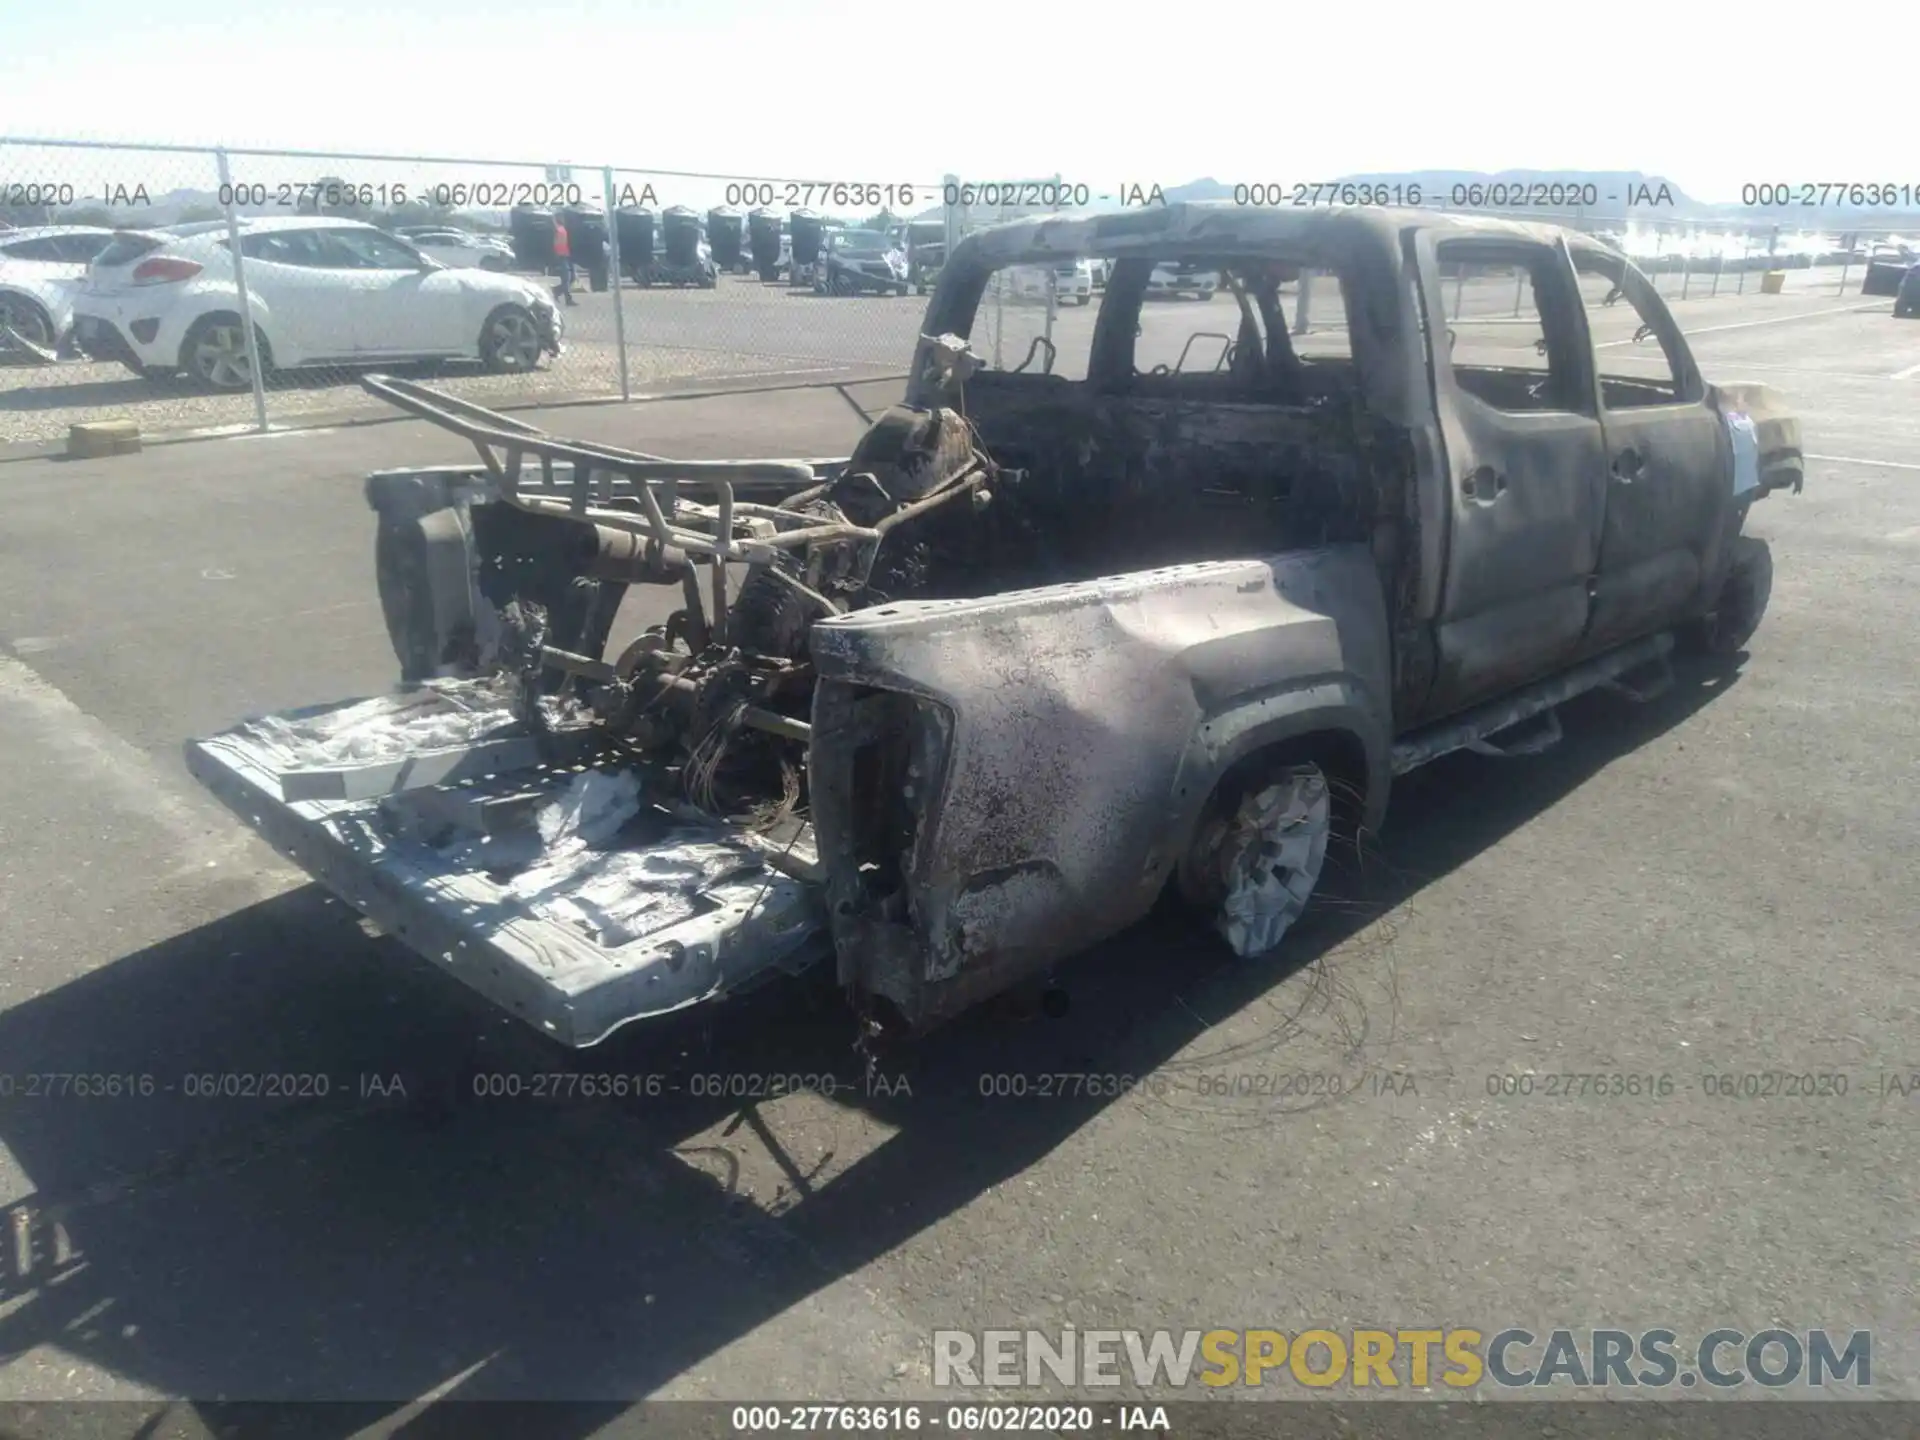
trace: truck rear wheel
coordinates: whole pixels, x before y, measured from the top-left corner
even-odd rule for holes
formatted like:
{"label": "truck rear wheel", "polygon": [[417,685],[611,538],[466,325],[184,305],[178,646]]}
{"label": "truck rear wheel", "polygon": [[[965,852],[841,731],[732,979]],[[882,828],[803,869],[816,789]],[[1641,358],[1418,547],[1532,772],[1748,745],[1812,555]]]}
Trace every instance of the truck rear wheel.
{"label": "truck rear wheel", "polygon": [[1270,954],[1303,912],[1318,883],[1333,830],[1332,790],[1326,773],[1312,758],[1275,758],[1273,762],[1223,782],[1201,817],[1179,876],[1182,895],[1241,958]]}
{"label": "truck rear wheel", "polygon": [[1732,559],[1712,612],[1685,625],[1678,636],[1682,649],[1696,655],[1726,659],[1742,651],[1760,626],[1770,599],[1773,571],[1770,547],[1764,539],[1745,535],[1734,538]]}

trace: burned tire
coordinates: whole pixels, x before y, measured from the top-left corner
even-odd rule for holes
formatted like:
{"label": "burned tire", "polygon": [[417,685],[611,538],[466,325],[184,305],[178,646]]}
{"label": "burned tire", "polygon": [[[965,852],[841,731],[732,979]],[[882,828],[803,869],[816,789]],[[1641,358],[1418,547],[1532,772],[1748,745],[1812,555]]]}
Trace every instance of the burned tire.
{"label": "burned tire", "polygon": [[1770,547],[1764,539],[1744,535],[1734,538],[1732,559],[1711,613],[1683,626],[1678,635],[1681,650],[1692,655],[1722,659],[1732,657],[1744,649],[1761,624],[1770,599],[1773,571]]}
{"label": "burned tire", "polygon": [[[732,642],[753,653],[796,660],[806,654],[806,638],[816,608],[789,585],[766,573],[767,563],[751,566],[730,609],[729,620]],[[799,568],[790,561],[775,562],[794,574]]]}
{"label": "burned tire", "polygon": [[[773,563],[797,578],[804,568],[802,559],[789,554],[774,562],[756,562],[750,566],[731,607],[729,617],[730,642],[750,651],[781,658],[798,659],[807,655],[807,637],[818,608],[790,585],[767,572]],[[798,506],[798,511],[825,523],[844,519],[832,505],[816,499]]]}
{"label": "burned tire", "polygon": [[1181,895],[1240,958],[1252,958],[1273,953],[1305,909],[1318,885],[1335,827],[1333,786],[1319,762],[1302,754],[1279,756],[1225,778],[1202,814],[1177,876]]}
{"label": "burned tire", "polygon": [[417,526],[399,526],[382,523],[376,531],[375,554],[377,592],[392,647],[401,668],[403,683],[413,684],[433,675],[438,659],[432,640],[436,632],[432,593],[427,577],[426,543]]}

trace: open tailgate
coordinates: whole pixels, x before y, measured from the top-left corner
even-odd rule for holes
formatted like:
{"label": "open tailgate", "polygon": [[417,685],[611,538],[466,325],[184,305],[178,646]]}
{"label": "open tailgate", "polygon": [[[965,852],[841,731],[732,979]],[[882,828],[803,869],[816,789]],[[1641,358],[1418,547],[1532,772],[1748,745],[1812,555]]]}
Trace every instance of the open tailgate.
{"label": "open tailgate", "polygon": [[185,746],[187,766],[199,781],[289,860],[415,950],[552,1038],[572,1047],[591,1046],[625,1023],[711,999],[828,954],[811,829],[798,821],[769,835],[753,834],[682,804],[630,757],[600,769],[590,734],[533,737],[489,682],[461,679],[399,694],[260,718]]}

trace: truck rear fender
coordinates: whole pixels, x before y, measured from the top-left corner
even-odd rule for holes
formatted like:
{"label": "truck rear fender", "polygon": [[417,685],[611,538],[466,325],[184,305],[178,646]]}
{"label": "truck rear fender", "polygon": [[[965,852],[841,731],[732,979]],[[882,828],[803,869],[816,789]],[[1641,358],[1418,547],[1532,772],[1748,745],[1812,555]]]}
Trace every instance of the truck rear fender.
{"label": "truck rear fender", "polygon": [[1722,454],[1733,503],[1724,510],[1722,522],[1704,554],[1699,597],[1704,604],[1719,594],[1736,548],[1732,540],[1741,534],[1751,505],[1779,489],[1798,495],[1804,484],[1805,462],[1799,421],[1778,389],[1761,382],[1736,382],[1709,386],[1710,403],[1723,420]]}
{"label": "truck rear fender", "polygon": [[1348,752],[1357,758],[1356,772],[1337,777],[1359,790],[1358,822],[1362,830],[1377,832],[1384,817],[1391,781],[1391,733],[1377,699],[1351,677],[1337,675],[1244,700],[1201,728],[1182,760],[1174,821],[1169,828],[1170,845],[1176,857],[1186,852],[1203,809],[1223,778],[1243,761],[1264,752],[1305,748],[1314,740],[1328,740],[1328,749]]}
{"label": "truck rear fender", "polygon": [[1711,385],[1712,404],[1722,417],[1736,423],[1741,416],[1752,426],[1754,445],[1750,470],[1736,451],[1731,479],[1737,499],[1760,499],[1774,491],[1784,489],[1800,494],[1804,481],[1805,463],[1799,420],[1780,391],[1759,381]]}
{"label": "truck rear fender", "polygon": [[818,674],[810,764],[814,816],[842,982],[892,1000],[915,1026],[935,1022],[1122,929],[1147,911],[1178,864],[1198,814],[1219,775],[1255,748],[1327,729],[1356,735],[1367,758],[1369,815],[1384,803],[1389,705],[1388,619],[1377,565],[1366,545],[1343,545],[1244,560],[1202,563],[970,600],[896,603],[822,622],[810,632]]}

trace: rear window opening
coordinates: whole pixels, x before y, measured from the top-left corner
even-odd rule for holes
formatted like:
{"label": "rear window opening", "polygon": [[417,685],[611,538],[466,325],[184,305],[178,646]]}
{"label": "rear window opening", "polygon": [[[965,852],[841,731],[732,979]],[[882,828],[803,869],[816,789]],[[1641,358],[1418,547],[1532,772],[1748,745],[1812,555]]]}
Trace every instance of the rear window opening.
{"label": "rear window opening", "polygon": [[[1159,255],[1011,261],[993,273],[977,306],[968,338],[985,367],[973,383],[987,387],[1008,383],[1030,387],[1085,383],[1096,393],[1162,396],[1299,407],[1320,405],[1349,396],[1358,386],[1346,276],[1313,267],[1303,258],[1187,252]],[[1106,286],[1067,288],[1069,277],[1097,278]]]}
{"label": "rear window opening", "polygon": [[166,242],[167,237],[138,232],[125,232],[115,235],[97,255],[93,263],[99,266],[111,267],[125,265],[158,248]]}

